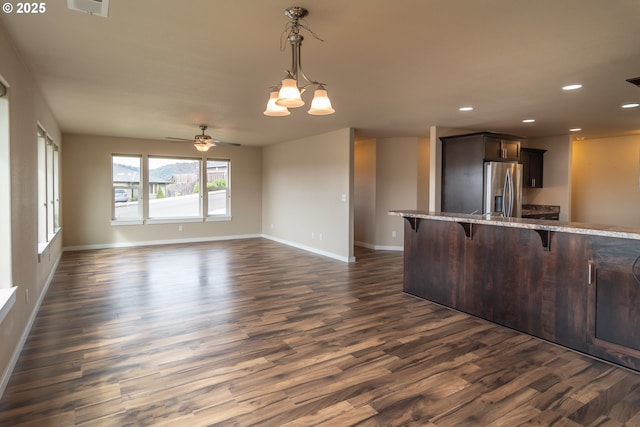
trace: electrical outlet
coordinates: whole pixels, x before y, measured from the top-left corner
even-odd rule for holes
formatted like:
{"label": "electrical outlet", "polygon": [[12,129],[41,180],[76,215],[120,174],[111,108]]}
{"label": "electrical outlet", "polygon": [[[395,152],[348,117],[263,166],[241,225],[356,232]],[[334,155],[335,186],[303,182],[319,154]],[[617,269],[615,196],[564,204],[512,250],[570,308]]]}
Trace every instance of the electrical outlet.
{"label": "electrical outlet", "polygon": [[183,231],[183,225],[179,225],[178,227],[178,231]]}
{"label": "electrical outlet", "polygon": [[315,234],[312,230],[311,234],[311,238],[312,240],[315,239]]}
{"label": "electrical outlet", "polygon": [[319,240],[322,241],[323,239],[323,235],[321,232],[319,235]]}
{"label": "electrical outlet", "polygon": [[397,238],[397,233],[395,230],[391,232],[391,237],[393,238]]}

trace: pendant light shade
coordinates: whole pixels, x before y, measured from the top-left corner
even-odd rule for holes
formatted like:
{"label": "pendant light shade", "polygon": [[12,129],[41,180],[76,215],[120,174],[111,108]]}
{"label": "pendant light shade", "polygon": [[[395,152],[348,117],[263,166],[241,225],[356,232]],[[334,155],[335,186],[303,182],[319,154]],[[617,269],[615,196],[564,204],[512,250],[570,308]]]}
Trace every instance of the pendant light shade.
{"label": "pendant light shade", "polygon": [[284,107],[289,107],[293,108],[303,106],[304,104],[304,100],[302,100],[300,91],[298,88],[296,80],[291,78],[287,78],[282,81],[282,85],[280,90],[278,94],[278,98],[276,101],[276,105]]}
{"label": "pendant light shade", "polygon": [[262,113],[267,116],[286,116],[290,115],[289,110],[285,107],[280,106],[276,104],[278,97],[279,91],[275,89],[271,91],[269,99],[266,110]]}
{"label": "pendant light shade", "polygon": [[327,95],[327,91],[323,85],[319,85],[316,89],[314,93],[314,97],[312,101],[310,111],[309,109],[308,114],[315,115],[326,115],[331,114],[335,112],[331,105],[331,102]]}

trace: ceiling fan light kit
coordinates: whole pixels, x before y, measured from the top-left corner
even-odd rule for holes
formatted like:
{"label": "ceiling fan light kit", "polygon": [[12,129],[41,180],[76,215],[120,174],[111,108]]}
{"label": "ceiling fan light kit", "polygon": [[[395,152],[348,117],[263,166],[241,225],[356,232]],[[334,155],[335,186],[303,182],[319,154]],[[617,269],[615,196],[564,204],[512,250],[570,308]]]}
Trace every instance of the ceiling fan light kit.
{"label": "ceiling fan light kit", "polygon": [[284,29],[289,32],[287,38],[291,46],[292,54],[292,61],[291,68],[279,85],[274,86],[271,91],[267,107],[263,114],[269,116],[285,116],[290,114],[288,108],[298,108],[305,104],[302,95],[311,86],[315,86],[314,96],[308,113],[312,115],[327,115],[335,112],[327,95],[326,84],[308,78],[303,71],[301,63],[301,46],[304,38],[300,33],[300,29],[307,29],[317,40],[323,41],[312,32],[306,24],[300,21],[309,14],[307,9],[300,7],[285,8],[285,15],[291,19]]}
{"label": "ceiling fan light kit", "polygon": [[209,150],[214,144],[211,136],[207,135],[204,133],[207,128],[206,125],[201,125],[200,128],[202,131],[202,135],[196,135],[194,141],[194,146],[197,150],[201,152],[205,152]]}
{"label": "ceiling fan light kit", "polygon": [[165,138],[171,140],[174,142],[187,142],[192,143],[197,150],[201,152],[206,152],[212,147],[220,145],[225,146],[231,146],[238,147],[242,145],[238,143],[223,142],[218,140],[211,139],[212,137],[204,133],[209,126],[203,124],[199,126],[203,134],[197,135],[192,139],[187,139],[175,137],[167,137]]}

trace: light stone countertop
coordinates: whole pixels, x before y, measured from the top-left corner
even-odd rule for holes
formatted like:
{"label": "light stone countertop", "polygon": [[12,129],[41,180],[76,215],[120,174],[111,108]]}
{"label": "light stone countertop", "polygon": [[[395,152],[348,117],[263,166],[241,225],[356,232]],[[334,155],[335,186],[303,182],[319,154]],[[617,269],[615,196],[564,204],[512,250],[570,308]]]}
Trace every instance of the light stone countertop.
{"label": "light stone countertop", "polygon": [[570,222],[561,222],[553,220],[530,219],[524,218],[506,218],[501,216],[489,215],[482,215],[454,213],[433,212],[414,210],[395,210],[389,211],[389,215],[405,217],[475,224],[479,224],[547,231],[570,233],[598,236],[640,240],[640,228]]}

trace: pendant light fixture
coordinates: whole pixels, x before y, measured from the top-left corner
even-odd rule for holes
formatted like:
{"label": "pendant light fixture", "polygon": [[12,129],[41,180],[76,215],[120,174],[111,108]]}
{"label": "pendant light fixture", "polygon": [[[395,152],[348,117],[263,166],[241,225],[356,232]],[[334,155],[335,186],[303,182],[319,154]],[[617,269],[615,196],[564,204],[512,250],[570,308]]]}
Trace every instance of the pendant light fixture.
{"label": "pendant light fixture", "polygon": [[271,91],[267,107],[263,114],[270,116],[285,116],[290,114],[289,108],[302,107],[305,103],[301,96],[310,86],[315,86],[314,95],[308,113],[312,115],[327,115],[335,112],[327,95],[326,84],[309,79],[303,71],[301,63],[301,45],[304,38],[300,33],[300,29],[306,29],[317,39],[322,41],[316,34],[312,32],[306,24],[300,20],[308,15],[308,10],[301,7],[290,7],[285,10],[285,15],[292,20],[287,24],[283,35],[287,33],[287,39],[291,46],[292,52],[292,62],[291,69],[286,71],[286,75],[279,85],[274,86]]}

